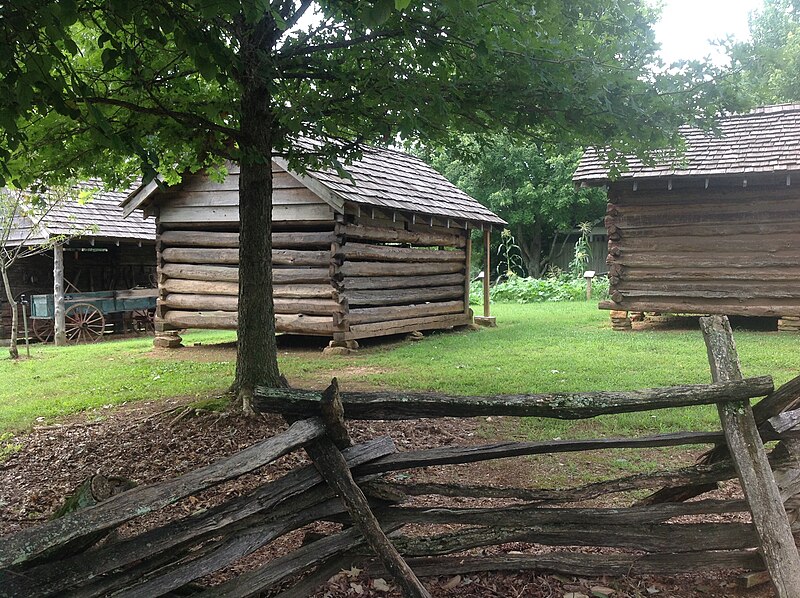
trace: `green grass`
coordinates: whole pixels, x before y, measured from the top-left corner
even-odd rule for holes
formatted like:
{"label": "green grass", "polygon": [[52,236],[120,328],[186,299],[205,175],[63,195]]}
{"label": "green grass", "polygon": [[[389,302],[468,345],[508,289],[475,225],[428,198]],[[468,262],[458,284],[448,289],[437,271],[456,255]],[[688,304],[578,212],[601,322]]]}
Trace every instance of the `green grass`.
{"label": "green grass", "polygon": [[[318,349],[297,351],[287,347],[278,351],[281,369],[295,386],[321,386],[335,374],[344,389],[363,386],[438,391],[456,394],[528,393],[558,391],[618,390],[706,382],[710,379],[702,336],[698,330],[666,330],[620,333],[611,331],[607,314],[586,303],[548,303],[528,305],[494,305],[499,327],[471,332],[431,334],[418,343],[368,342],[356,356],[323,358]],[[37,421],[50,421],[57,416],[123,402],[177,396],[208,397],[227,389],[233,374],[232,352],[215,354],[213,344],[234,341],[235,335],[229,332],[194,332],[184,337],[186,344],[213,345],[201,362],[183,358],[180,351],[152,356],[150,337],[57,349],[53,347],[33,348],[33,360],[0,360],[0,431],[25,429]],[[506,431],[507,435],[534,438],[664,431],[718,427],[714,407],[622,415],[578,422],[525,419]],[[796,335],[736,330],[735,334],[745,376],[772,374],[779,385],[800,372]]]}

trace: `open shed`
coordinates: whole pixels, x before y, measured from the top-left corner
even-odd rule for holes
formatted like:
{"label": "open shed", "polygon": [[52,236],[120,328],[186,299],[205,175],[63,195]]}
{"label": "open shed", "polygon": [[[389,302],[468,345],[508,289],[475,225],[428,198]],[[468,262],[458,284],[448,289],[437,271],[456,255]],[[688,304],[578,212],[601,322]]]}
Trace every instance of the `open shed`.
{"label": "open shed", "polygon": [[686,154],[677,162],[647,166],[632,157],[628,171],[611,181],[605,162],[592,150],[586,152],[573,178],[582,185],[606,185],[609,198],[605,223],[608,233],[608,258],[611,300],[600,303],[600,308],[621,311],[762,316],[778,317],[781,329],[797,329],[800,321],[800,158],[800,105],[765,106],[744,114],[725,117],[718,122],[719,136],[687,127],[681,131],[686,141]]}
{"label": "open shed", "polygon": [[[68,293],[119,290],[155,286],[155,224],[151,221],[136,221],[124,218],[120,203],[130,193],[103,190],[101,182],[91,180],[81,184],[82,188],[95,190],[89,201],[65,201],[48,211],[36,227],[35,234],[26,241],[30,246],[51,243],[54,238],[67,239],[43,253],[20,260],[9,271],[9,281],[15,298],[40,294],[55,294],[55,270],[63,272],[63,291]],[[0,281],[0,338],[8,338],[10,331],[11,309]],[[27,217],[20,220],[9,237],[9,244],[17,244],[27,237],[26,230],[32,226]]]}
{"label": "open shed", "polygon": [[[473,320],[469,305],[470,229],[484,229],[487,243],[490,229],[506,223],[420,160],[398,151],[368,148],[361,159],[346,168],[352,181],[325,170],[302,175],[288,171],[285,161],[273,159],[273,287],[277,332],[328,337],[343,345],[362,338],[467,325]],[[129,196],[123,205],[127,215],[137,209],[156,219],[159,299],[156,317],[156,331],[166,332],[187,328],[235,329],[237,325],[238,283],[238,166],[229,164],[228,175],[221,184],[201,173],[183,178],[182,184],[163,190],[150,183]]]}

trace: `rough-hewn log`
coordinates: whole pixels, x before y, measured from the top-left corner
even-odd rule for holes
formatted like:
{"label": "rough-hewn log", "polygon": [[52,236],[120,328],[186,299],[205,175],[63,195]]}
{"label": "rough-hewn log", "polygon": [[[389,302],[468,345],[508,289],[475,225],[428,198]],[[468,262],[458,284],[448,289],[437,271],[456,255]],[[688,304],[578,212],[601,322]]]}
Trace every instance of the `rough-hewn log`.
{"label": "rough-hewn log", "polygon": [[[488,571],[518,571],[531,570],[589,577],[609,576],[654,575],[681,574],[692,571],[738,568],[753,570],[763,566],[763,562],[756,550],[689,552],[673,554],[644,554],[638,555],[567,553],[488,555],[472,556],[424,557],[409,559],[409,563],[421,576],[438,576],[474,573]],[[380,571],[374,564],[367,569],[372,574]]]}
{"label": "rough-hewn log", "polygon": [[800,405],[800,376],[797,376],[788,382],[782,385],[752,407],[753,415],[757,425],[761,424],[770,418],[783,412],[789,410],[797,409]]}
{"label": "rough-hewn log", "polygon": [[353,479],[352,475],[342,455],[334,442],[326,436],[317,439],[306,446],[306,450],[327,483],[334,488],[345,505],[355,526],[359,529],[372,549],[398,584],[403,588],[406,595],[412,598],[430,598],[430,594],[401,556],[384,532],[371,510],[365,496]]}
{"label": "rough-hewn log", "polygon": [[238,325],[238,316],[237,312],[218,311],[184,311],[175,309],[164,312],[163,321],[175,328],[191,328],[221,330],[235,330]]}
{"label": "rough-hewn log", "polygon": [[407,303],[416,303],[430,301],[450,300],[461,298],[463,294],[463,286],[457,286],[431,287],[404,289],[380,290],[365,290],[361,291],[347,290],[342,293],[347,299],[350,305],[397,305]]}
{"label": "rough-hewn log", "polygon": [[[169,293],[163,302],[166,307],[191,311],[218,310],[233,312],[238,310],[238,298],[233,296],[225,296]],[[274,298],[275,314],[297,314],[326,315],[344,311],[342,305],[333,299],[312,299],[300,298],[294,299]]]}
{"label": "rough-hewn log", "polygon": [[463,313],[456,314],[446,314],[435,316],[360,324],[350,326],[349,332],[345,333],[345,339],[357,339],[434,329],[445,329],[469,324],[471,320],[467,314]]}
{"label": "rough-hewn log", "polygon": [[329,266],[331,259],[330,251],[306,251],[283,249],[274,249],[272,253],[272,261],[274,265],[305,266],[310,266],[325,267]]}
{"label": "rough-hewn log", "polygon": [[[105,546],[102,552],[81,555],[49,563],[6,578],[0,577],[3,586],[13,595],[22,595],[31,598],[57,593],[84,580],[98,578],[108,572],[164,553],[171,554],[202,542],[206,538],[218,535],[227,529],[252,520],[259,514],[269,514],[270,521],[283,513],[279,507],[284,504],[291,504],[299,509],[304,507],[296,500],[321,484],[322,478],[312,464],[292,471],[277,480],[263,485],[248,494],[233,499],[205,511]],[[382,456],[390,454],[396,450],[390,437],[382,437],[346,449],[342,452],[351,468]],[[327,500],[334,495],[330,491],[318,493],[317,501]],[[98,590],[107,591],[108,587],[104,586]],[[309,504],[315,504],[313,499],[309,499]]]}
{"label": "rough-hewn log", "polygon": [[278,298],[336,298],[338,293],[328,284],[275,284],[273,287],[273,297]]}
{"label": "rough-hewn log", "polygon": [[167,248],[162,251],[162,257],[165,262],[174,263],[207,264],[238,264],[239,260],[238,249],[210,248],[197,249],[195,248]]}
{"label": "rough-hewn log", "polygon": [[[163,261],[173,263],[206,264],[238,264],[239,260],[238,249],[208,248],[172,248],[163,249]],[[330,251],[274,249],[272,253],[272,262],[276,265],[307,266],[315,266],[320,267],[329,265],[330,259]]]}
{"label": "rough-hewn log", "polygon": [[430,263],[400,263],[378,262],[355,262],[347,261],[341,267],[340,271],[345,277],[354,276],[368,277],[375,276],[419,276],[463,272],[465,264],[456,262]]}
{"label": "rough-hewn log", "polygon": [[[736,467],[744,495],[751,509],[754,525],[758,533],[765,562],[779,596],[789,598],[800,596],[800,559],[782,501],[748,402],[731,400],[717,406],[732,459]],[[707,348],[713,381],[741,380],[742,376],[735,344],[728,319],[720,315],[700,319]]]}
{"label": "rough-hewn log", "polygon": [[[346,417],[353,419],[413,419],[423,417],[458,417],[495,416],[548,417],[562,419],[580,419],[601,415],[696,405],[713,404],[723,400],[744,400],[769,394],[773,388],[772,380],[769,376],[704,385],[691,385],[618,392],[606,391],[579,393],[552,393],[525,395],[455,396],[437,393],[389,392],[346,392],[342,394]],[[318,412],[322,394],[315,391],[259,387],[255,390],[258,409],[298,415]]]}
{"label": "rough-hewn log", "polygon": [[731,462],[727,461],[710,465],[700,464],[670,471],[639,474],[587,484],[573,488],[559,489],[531,489],[507,487],[479,486],[469,486],[458,484],[381,482],[389,491],[403,495],[407,494],[412,496],[434,494],[446,496],[484,498],[508,498],[536,502],[558,503],[565,502],[577,502],[611,494],[651,488],[666,484],[674,486],[680,484],[708,484],[735,478],[737,474]]}
{"label": "rough-hewn log", "polygon": [[177,279],[168,278],[161,285],[162,290],[168,293],[199,294],[208,295],[220,295],[231,296],[235,298],[238,294],[238,282],[224,282]]}
{"label": "rough-hewn log", "polygon": [[447,301],[441,302],[413,305],[363,308],[350,308],[346,318],[351,325],[409,319],[428,316],[452,314],[464,312],[464,301]]}
{"label": "rough-hewn log", "polygon": [[[238,268],[230,266],[215,266],[188,264],[164,264],[160,270],[167,278],[214,282],[238,282]],[[330,280],[329,268],[273,268],[273,284],[310,283],[326,283]]]}
{"label": "rough-hewn log", "polygon": [[92,507],[20,532],[5,538],[0,548],[0,567],[18,565],[81,536],[114,527],[122,523],[173,503],[189,495],[227,480],[233,479],[264,465],[322,435],[325,429],[320,419],[310,419],[297,422],[284,432],[246,449],[232,456],[164,483],[137,487]]}
{"label": "rough-hewn log", "polygon": [[[233,248],[239,248],[239,235],[235,232],[183,231],[173,230],[175,231],[165,231],[161,238],[164,245],[180,247]],[[322,232],[272,232],[272,248],[280,249],[313,247],[328,247],[334,239],[334,231],[326,231]]]}
{"label": "rough-hewn log", "polygon": [[395,276],[373,277],[348,277],[343,279],[341,285],[344,290],[376,290],[427,287],[437,287],[464,284],[465,276],[461,273],[427,276]]}
{"label": "rough-hewn log", "polygon": [[[195,295],[213,295],[238,296],[238,282],[218,282],[178,279],[169,278],[162,283],[161,288],[165,293],[171,293]],[[277,298],[333,298],[337,292],[328,284],[275,284],[273,288],[273,296]]]}
{"label": "rough-hewn log", "polygon": [[674,299],[657,301],[648,299],[631,300],[625,299],[623,303],[616,303],[612,301],[602,301],[599,305],[599,309],[625,311],[649,311],[663,313],[676,313],[699,314],[723,313],[730,315],[739,315],[773,317],[792,315],[800,316],[800,306],[797,301],[775,300],[771,304],[757,305],[743,304],[734,300],[704,300],[696,299],[688,301],[676,296]]}
{"label": "rough-hewn log", "polygon": [[344,553],[362,544],[363,540],[357,528],[354,527],[334,534],[302,547],[282,557],[273,560],[263,567],[240,574],[231,580],[197,595],[201,597],[214,598],[244,598],[257,595],[284,580],[294,576],[336,555]]}
{"label": "rough-hewn log", "polygon": [[[615,508],[564,508],[544,507],[536,505],[505,506],[497,508],[440,508],[391,506],[377,512],[381,522],[397,524],[451,525],[474,525],[524,528],[548,525],[561,526],[585,525],[587,530],[594,526],[616,526],[661,524],[674,517],[714,514],[739,513],[748,511],[746,501],[716,500],[707,500],[685,503],[667,503],[658,505]],[[754,542],[755,535],[747,541]],[[753,542],[746,547],[757,546]],[[688,529],[679,526],[675,529]]]}
{"label": "rough-hewn log", "polygon": [[[238,312],[214,311],[190,311],[170,310],[165,313],[163,320],[174,327],[183,328],[216,329],[232,330],[237,328],[238,322]],[[276,314],[275,318],[278,331],[315,335],[327,335],[333,332],[334,326],[332,318],[323,316],[307,316],[300,314]]]}
{"label": "rough-hewn log", "polygon": [[344,233],[348,239],[353,239],[391,243],[405,243],[420,246],[431,246],[464,247],[466,242],[463,234],[450,234],[435,232],[413,231],[391,228],[363,226],[363,225],[348,224],[344,229]]}
{"label": "rough-hewn log", "polygon": [[252,553],[261,547],[287,533],[318,520],[323,519],[344,511],[339,500],[333,499],[295,513],[289,514],[264,524],[250,526],[202,551],[193,553],[171,565],[158,569],[155,575],[149,576],[139,583],[124,588],[117,595],[121,598],[148,598],[161,595],[181,587],[194,580],[219,570]]}
{"label": "rough-hewn log", "polygon": [[656,552],[669,552],[674,553],[713,550],[734,550],[758,547],[758,538],[750,524],[735,523],[721,524],[710,523],[698,524],[612,525],[586,523],[579,525],[564,524],[538,525],[530,527],[497,526],[474,528],[439,535],[414,537],[405,536],[395,537],[394,541],[401,552],[408,557],[442,555],[487,546],[517,542],[532,543],[551,546],[597,546]]}
{"label": "rough-hewn log", "polygon": [[611,438],[588,440],[560,440],[536,442],[501,442],[485,445],[447,447],[406,452],[377,460],[358,469],[359,474],[378,473],[438,465],[464,464],[509,457],[554,453],[625,448],[638,448],[672,446],[695,444],[715,444],[723,440],[724,436],[721,432],[684,432],[633,438]]}
{"label": "rough-hewn log", "polygon": [[420,249],[358,243],[347,243],[339,249],[337,256],[347,261],[375,261],[428,263],[449,262],[455,262],[463,264],[465,259],[465,254],[463,250]]}

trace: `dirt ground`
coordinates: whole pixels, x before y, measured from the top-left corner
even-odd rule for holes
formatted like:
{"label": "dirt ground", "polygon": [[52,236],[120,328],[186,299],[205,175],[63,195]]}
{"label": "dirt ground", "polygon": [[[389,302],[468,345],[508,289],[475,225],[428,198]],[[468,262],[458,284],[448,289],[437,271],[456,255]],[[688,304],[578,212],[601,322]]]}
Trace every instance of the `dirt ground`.
{"label": "dirt ground", "polygon": [[[122,476],[143,484],[174,477],[240,450],[285,428],[277,416],[251,420],[225,413],[196,413],[185,408],[190,399],[175,399],[159,402],[130,404],[66,418],[57,424],[39,427],[13,440],[21,449],[0,465],[0,536],[44,521],[79,483],[94,473]],[[698,575],[586,579],[561,575],[486,573],[424,580],[435,597],[558,597],[696,597],[765,598],[773,594],[768,586],[747,590],[739,588],[738,571],[721,571]],[[484,442],[508,429],[502,420],[486,418],[467,420],[442,419],[407,422],[363,422],[350,424],[354,439],[363,440],[380,435],[391,435],[400,450],[446,445]],[[458,481],[479,484],[536,486],[571,467],[595,467],[599,476],[603,471],[602,463],[577,461],[578,457],[546,455],[535,459],[510,459],[462,468],[444,467],[428,468],[413,479],[421,481]],[[298,451],[283,458],[256,475],[249,475],[169,507],[145,523],[129,523],[127,532],[179,516],[248,490],[257,483],[278,477],[305,460],[305,455]],[[362,569],[354,568],[338,573],[313,595],[317,598],[370,597],[393,597],[401,595],[389,579],[368,577]],[[232,567],[203,581],[210,583],[221,581],[289,550],[300,541],[303,532],[296,532],[262,549]],[[670,454],[670,466],[691,462],[695,455],[688,451]],[[543,551],[544,547],[516,544],[502,547],[510,551]],[[738,488],[731,484],[718,493],[723,496],[736,495]],[[663,453],[646,456],[664,459]],[[407,480],[406,474],[394,474]]]}

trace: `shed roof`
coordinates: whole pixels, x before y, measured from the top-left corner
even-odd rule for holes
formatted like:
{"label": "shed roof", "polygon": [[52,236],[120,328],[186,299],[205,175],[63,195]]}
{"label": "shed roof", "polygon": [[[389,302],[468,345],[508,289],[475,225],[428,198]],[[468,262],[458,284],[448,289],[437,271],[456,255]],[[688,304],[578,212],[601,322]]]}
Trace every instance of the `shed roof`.
{"label": "shed roof", "polygon": [[[341,203],[350,202],[365,206],[408,212],[423,215],[458,219],[476,223],[504,226],[506,222],[476,200],[461,190],[423,161],[400,151],[371,147],[365,147],[362,158],[345,167],[352,180],[339,176],[334,170],[310,171],[305,176],[322,185],[341,201],[331,207],[341,212]],[[155,185],[140,187],[122,203],[126,214],[145,206],[158,190]],[[280,161],[280,166],[285,167],[285,163]]]}
{"label": "shed roof", "polygon": [[[706,177],[755,173],[787,172],[800,170],[800,104],[783,104],[758,108],[746,113],[721,118],[718,122],[719,135],[687,126],[681,128],[681,134],[686,141],[687,148],[683,156],[651,165],[645,165],[636,157],[628,156],[628,170],[620,175],[620,179],[642,179],[647,178],[693,176]],[[573,177],[576,182],[604,182],[610,180],[608,168],[599,153],[591,148],[585,152]]]}
{"label": "shed roof", "polygon": [[[47,212],[43,217],[30,241],[41,242],[53,236],[72,235],[87,239],[105,239],[117,241],[155,241],[156,232],[154,222],[146,220],[125,219],[120,203],[134,190],[139,187],[139,183],[129,189],[121,191],[111,191],[103,189],[103,183],[95,178],[77,185],[77,189],[94,191],[92,197],[84,202],[72,199],[64,201]],[[9,240],[13,242],[22,238],[34,223],[29,216],[20,220]]]}

